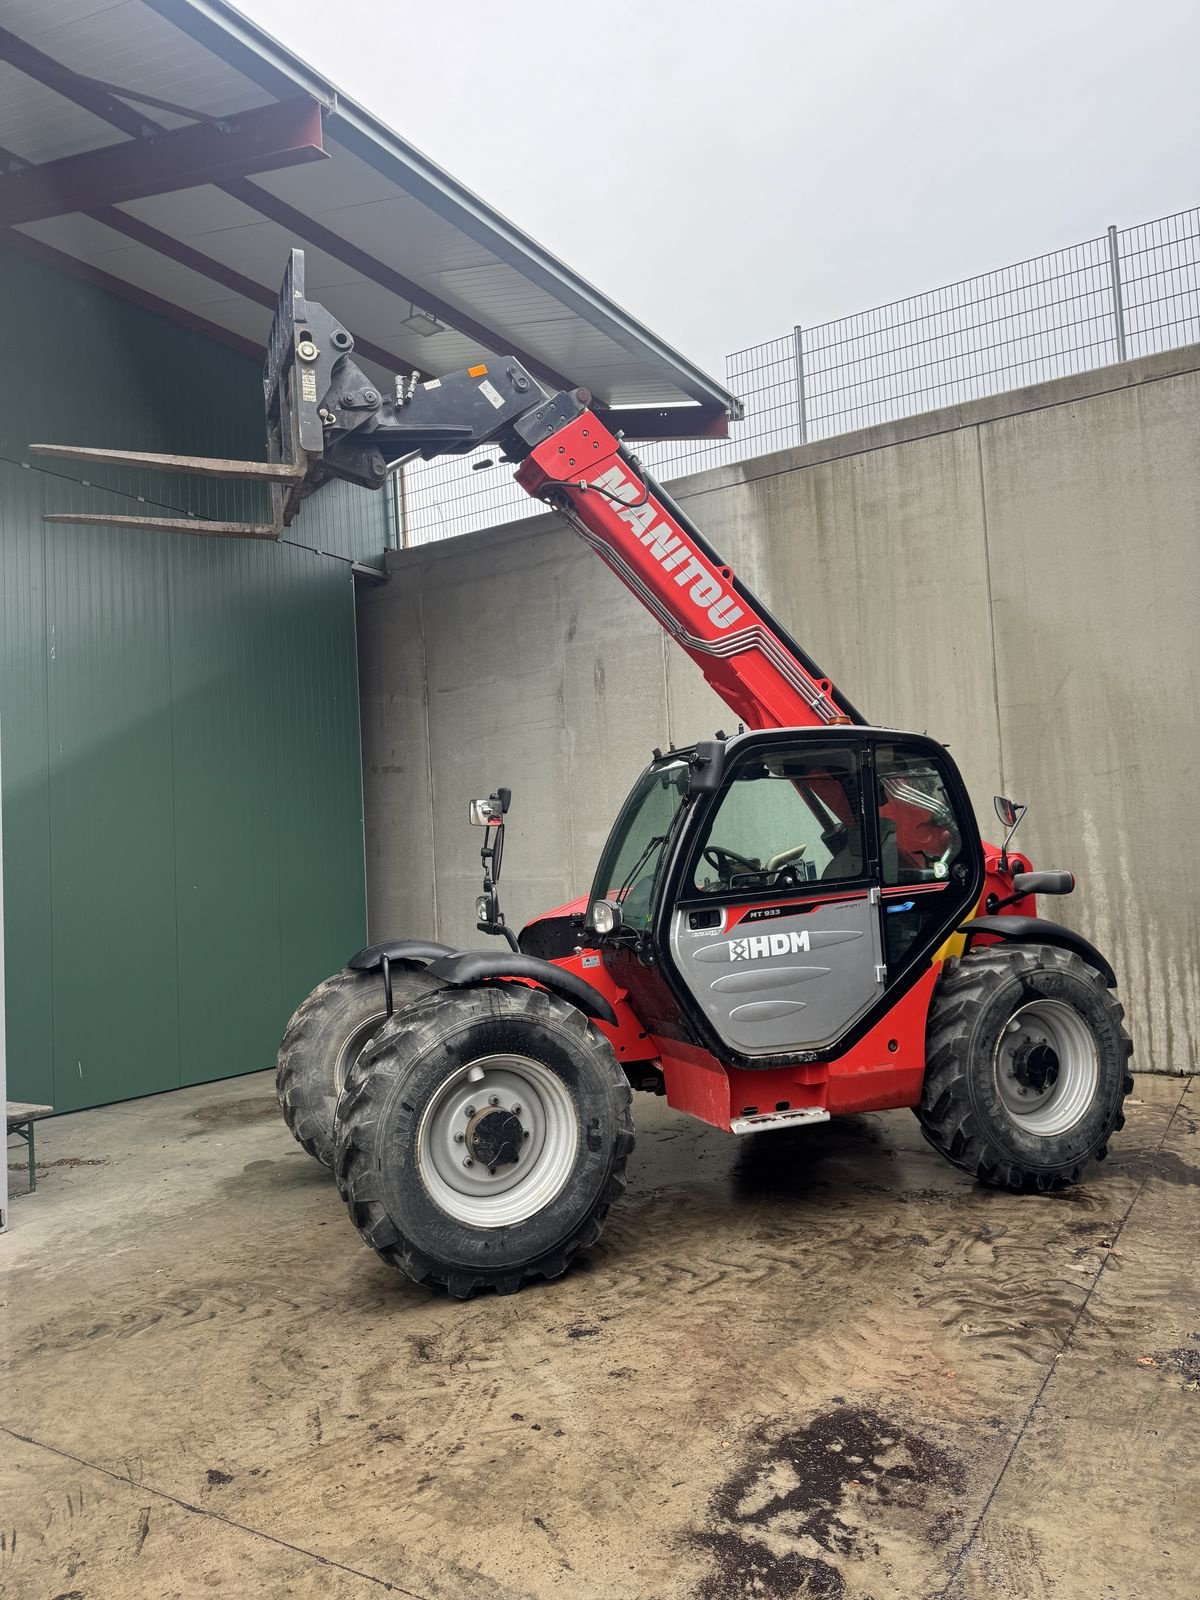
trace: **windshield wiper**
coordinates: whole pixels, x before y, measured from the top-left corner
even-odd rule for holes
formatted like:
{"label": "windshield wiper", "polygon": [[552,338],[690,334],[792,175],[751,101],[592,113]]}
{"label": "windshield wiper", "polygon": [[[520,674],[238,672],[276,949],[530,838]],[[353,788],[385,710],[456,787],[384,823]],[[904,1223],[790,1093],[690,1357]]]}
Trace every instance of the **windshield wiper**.
{"label": "windshield wiper", "polygon": [[615,900],[620,903],[628,892],[655,847],[659,847],[666,841],[666,833],[652,837],[634,863],[614,896]]}

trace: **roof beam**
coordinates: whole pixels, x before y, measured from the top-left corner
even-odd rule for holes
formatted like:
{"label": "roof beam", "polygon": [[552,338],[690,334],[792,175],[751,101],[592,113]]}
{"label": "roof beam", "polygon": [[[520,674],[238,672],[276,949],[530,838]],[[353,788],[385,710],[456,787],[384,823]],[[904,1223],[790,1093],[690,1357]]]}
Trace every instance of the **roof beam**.
{"label": "roof beam", "polygon": [[[237,294],[274,312],[278,298],[276,292],[249,278],[223,263],[205,255],[188,244],[115,207],[101,206],[88,209],[85,215],[107,227],[215,282]],[[434,375],[414,366],[411,360],[366,340],[355,338],[356,352],[393,372],[414,373],[421,381]],[[0,168],[13,171],[28,168],[33,164],[0,146]]]}
{"label": "roof beam", "polygon": [[320,107],[312,101],[292,101],[245,112],[220,124],[193,125],[127,141],[47,163],[25,167],[0,178],[0,225],[12,226],[149,196],[203,185],[325,158]]}
{"label": "roof beam", "polygon": [[[115,207],[90,207],[86,214],[103,225],[124,236],[253,302],[274,312],[278,299],[277,292],[198,250],[189,244]],[[412,360],[355,335],[356,353],[383,366],[389,372],[408,375],[415,371],[421,380],[434,376],[415,366]]]}
{"label": "roof beam", "polygon": [[[676,374],[682,392],[694,395],[706,415],[731,407],[730,416],[741,419],[742,404],[700,370],[554,259],[551,255],[447,176],[373,116],[343,96],[335,95],[329,83],[224,0],[145,0],[159,14],[268,91],[281,96],[300,91],[328,102],[333,115],[327,127],[329,137],[384,173],[380,155],[407,165],[411,178],[410,192],[593,326],[599,327],[629,352],[650,352]],[[572,387],[521,350],[512,350],[531,371],[537,369],[560,388]],[[427,307],[466,332],[473,333],[458,313]]]}
{"label": "roof beam", "polygon": [[[219,184],[223,190],[301,240],[306,240],[372,281],[429,312],[496,355],[512,354],[533,374],[556,389],[573,389],[573,381],[530,353],[408,278],[393,268],[241,176]],[[160,131],[157,124],[110,94],[104,87],[79,75],[6,30],[0,28],[0,57],[136,139]],[[164,8],[177,25],[184,25],[174,5]]]}
{"label": "roof beam", "polygon": [[261,365],[263,357],[262,347],[222,326],[208,321],[178,306],[15,229],[0,228],[0,244],[36,261],[49,265],[79,280],[93,285],[188,330],[225,345]]}
{"label": "roof beam", "polygon": [[692,405],[662,407],[634,406],[607,408],[595,403],[593,408],[606,427],[630,440],[655,441],[713,439],[726,439],[729,435],[729,419],[725,410]]}
{"label": "roof beam", "polygon": [[304,239],[387,290],[443,320],[456,331],[479,341],[485,349],[498,356],[513,354],[528,370],[558,390],[569,390],[576,385],[545,362],[482,324],[465,312],[445,302],[352,242],[345,240],[313,218],[298,211],[248,179],[237,178],[220,184],[222,190],[294,235]]}
{"label": "roof beam", "polygon": [[116,98],[106,90],[84,78],[7,29],[0,28],[0,58],[59,94],[133,138],[147,137],[162,131],[159,125]]}

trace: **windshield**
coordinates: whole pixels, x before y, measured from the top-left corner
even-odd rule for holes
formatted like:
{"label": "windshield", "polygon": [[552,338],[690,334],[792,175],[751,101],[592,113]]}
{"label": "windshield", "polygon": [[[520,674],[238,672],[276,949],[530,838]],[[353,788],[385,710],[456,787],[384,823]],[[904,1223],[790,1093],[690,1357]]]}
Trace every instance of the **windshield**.
{"label": "windshield", "polygon": [[620,814],[605,847],[592,889],[591,900],[608,899],[621,902],[624,924],[640,931],[647,926],[665,842],[687,792],[688,766],[681,759],[649,768],[637,781]]}

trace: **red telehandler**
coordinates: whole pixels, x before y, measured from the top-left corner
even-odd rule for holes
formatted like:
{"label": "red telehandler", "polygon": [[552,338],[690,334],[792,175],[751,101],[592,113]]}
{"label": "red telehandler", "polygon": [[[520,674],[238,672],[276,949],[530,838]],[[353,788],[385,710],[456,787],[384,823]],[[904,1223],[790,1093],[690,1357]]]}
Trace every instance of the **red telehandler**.
{"label": "red telehandler", "polygon": [[50,453],[268,480],[275,516],[260,526],[82,515],[57,519],[177,527],[186,532],[276,538],[309,494],[334,477],[377,490],[400,458],[459,453],[493,442],[528,492],[560,513],[690,656],[745,729],[654,755],[617,816],[588,896],[511,933],[497,902],[509,790],[472,803],[470,820],[485,829],[477,927],[504,943],[463,952],[415,938],[369,946],[300,1004],[280,1049],[277,1088],[295,1138],[333,1169],[356,1228],[384,1259],[420,1283],[444,1285],[455,1297],[556,1276],[599,1235],[632,1151],[631,1088],[665,1094],[670,1105],[736,1135],[822,1121],[847,1113],[911,1106],[932,1146],[985,1184],[1044,1193],[1077,1181],[1122,1125],[1131,1051],[1109,961],[1078,933],[1036,914],[1035,895],[1071,892],[1071,873],[1036,871],[1009,847],[1025,807],[998,797],[1004,844],[984,845],[956,763],[934,738],[870,725],[709,546],[698,529],[576,392],[548,395],[515,358],[496,359],[428,383],[400,379],[388,398],[353,361],[353,335],[303,291],[303,253],[293,252],[272,331],[264,378],[270,461],[251,464],[41,446]]}

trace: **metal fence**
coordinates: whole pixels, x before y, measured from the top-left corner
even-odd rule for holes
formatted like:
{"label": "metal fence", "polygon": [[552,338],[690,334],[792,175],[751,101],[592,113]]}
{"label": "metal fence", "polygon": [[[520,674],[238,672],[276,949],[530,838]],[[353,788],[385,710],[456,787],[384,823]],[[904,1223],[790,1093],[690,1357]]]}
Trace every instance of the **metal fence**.
{"label": "metal fence", "polygon": [[[1200,340],[1200,207],[1125,229],[1110,227],[1104,235],[984,274],[815,327],[795,327],[789,335],[735,352],[726,358],[726,387],[743,399],[746,416],[726,440],[678,441],[644,447],[638,452],[653,473],[664,480]],[[397,481],[397,527],[405,544],[423,543],[528,516],[529,498],[512,483],[508,468],[476,466],[495,458],[486,448],[472,456],[406,466]]]}

